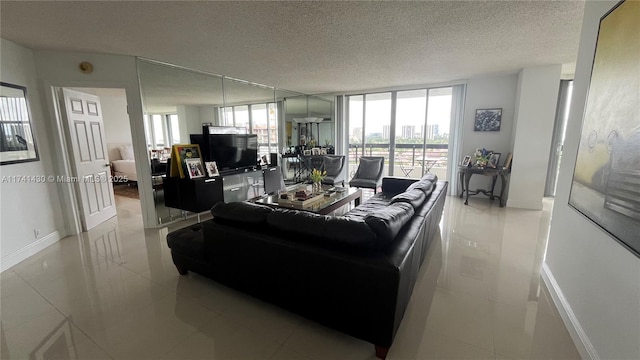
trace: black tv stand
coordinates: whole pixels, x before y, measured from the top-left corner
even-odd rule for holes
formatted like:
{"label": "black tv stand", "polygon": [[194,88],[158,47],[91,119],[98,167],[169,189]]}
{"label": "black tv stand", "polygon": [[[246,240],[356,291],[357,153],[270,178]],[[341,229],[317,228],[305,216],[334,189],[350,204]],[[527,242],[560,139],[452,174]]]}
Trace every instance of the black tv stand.
{"label": "black tv stand", "polygon": [[229,175],[233,175],[257,170],[259,168],[255,166],[250,166],[252,167],[247,167],[232,169],[219,170],[221,176]]}
{"label": "black tv stand", "polygon": [[215,204],[221,201],[228,202],[238,202],[264,195],[264,186],[263,169],[254,167],[221,171],[221,175],[216,177],[191,179],[175,177],[167,177],[162,180],[165,194],[165,206],[198,213],[210,210]]}

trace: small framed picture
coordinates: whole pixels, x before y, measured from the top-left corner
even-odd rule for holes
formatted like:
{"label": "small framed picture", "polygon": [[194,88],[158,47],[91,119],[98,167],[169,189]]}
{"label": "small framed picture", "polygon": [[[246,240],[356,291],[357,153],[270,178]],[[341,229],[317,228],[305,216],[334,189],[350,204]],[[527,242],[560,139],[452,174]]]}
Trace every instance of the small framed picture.
{"label": "small framed picture", "polygon": [[327,150],[326,148],[322,148],[320,151],[320,155],[327,155]]}
{"label": "small framed picture", "polygon": [[200,158],[189,158],[184,160],[188,171],[189,176],[191,179],[204,177],[205,175],[203,167]]}
{"label": "small framed picture", "polygon": [[474,126],[474,131],[500,131],[501,123],[502,108],[498,108],[494,109],[478,109],[476,110]]}
{"label": "small framed picture", "polygon": [[493,152],[489,158],[488,165],[488,166],[492,168],[497,168],[498,166],[501,155],[501,153],[498,153],[494,152],[494,154]]}
{"label": "small framed picture", "polygon": [[312,155],[320,155],[320,149],[319,147],[316,147],[312,148]]}
{"label": "small framed picture", "polygon": [[469,155],[465,155],[462,161],[462,166],[469,166],[469,165],[471,161],[471,156]]}
{"label": "small framed picture", "polygon": [[312,155],[312,151],[309,149],[307,149],[303,151],[303,155],[306,156],[310,156]]}
{"label": "small framed picture", "polygon": [[211,177],[219,176],[219,173],[216,162],[214,161],[212,162],[205,162],[205,166],[207,171],[208,176]]}

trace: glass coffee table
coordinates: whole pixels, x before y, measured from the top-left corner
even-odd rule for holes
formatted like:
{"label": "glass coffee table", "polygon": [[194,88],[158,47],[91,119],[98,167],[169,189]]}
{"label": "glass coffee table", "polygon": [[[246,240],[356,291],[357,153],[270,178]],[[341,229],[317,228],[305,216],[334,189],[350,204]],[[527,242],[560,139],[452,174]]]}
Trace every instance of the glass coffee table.
{"label": "glass coffee table", "polygon": [[[256,203],[293,209],[309,211],[322,215],[327,215],[343,206],[348,204],[353,200],[355,206],[359,206],[362,196],[362,190],[355,188],[343,188],[337,187],[335,192],[330,197],[323,194],[317,195],[318,197],[304,201],[291,199],[287,201],[280,201],[279,195],[268,195],[251,200]],[[287,189],[292,192],[295,191],[296,185]],[[322,188],[326,191],[334,187],[328,186]]]}

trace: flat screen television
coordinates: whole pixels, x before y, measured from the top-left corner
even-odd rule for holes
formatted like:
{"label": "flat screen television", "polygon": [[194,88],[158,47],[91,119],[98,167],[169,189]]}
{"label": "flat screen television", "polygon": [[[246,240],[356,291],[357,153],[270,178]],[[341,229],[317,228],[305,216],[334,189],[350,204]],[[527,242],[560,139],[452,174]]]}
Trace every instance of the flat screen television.
{"label": "flat screen television", "polygon": [[205,161],[215,161],[219,171],[232,170],[257,166],[258,152],[258,144],[257,135],[253,134],[207,134],[203,136],[202,143],[199,143],[204,156]]}

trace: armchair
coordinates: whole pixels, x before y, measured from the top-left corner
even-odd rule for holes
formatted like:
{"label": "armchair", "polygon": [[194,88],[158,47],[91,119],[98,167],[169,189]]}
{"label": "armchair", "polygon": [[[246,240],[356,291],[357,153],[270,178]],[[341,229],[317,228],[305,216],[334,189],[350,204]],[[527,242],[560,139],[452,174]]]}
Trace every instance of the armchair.
{"label": "armchair", "polygon": [[344,186],[346,179],[345,155],[327,155],[323,157],[323,170],[328,173],[322,181],[322,185],[323,184],[334,186],[340,183]]}
{"label": "armchair", "polygon": [[377,189],[382,185],[382,180],[384,168],[384,157],[360,157],[360,163],[353,179],[349,183],[350,186],[354,187],[374,189],[374,193],[377,193]]}

